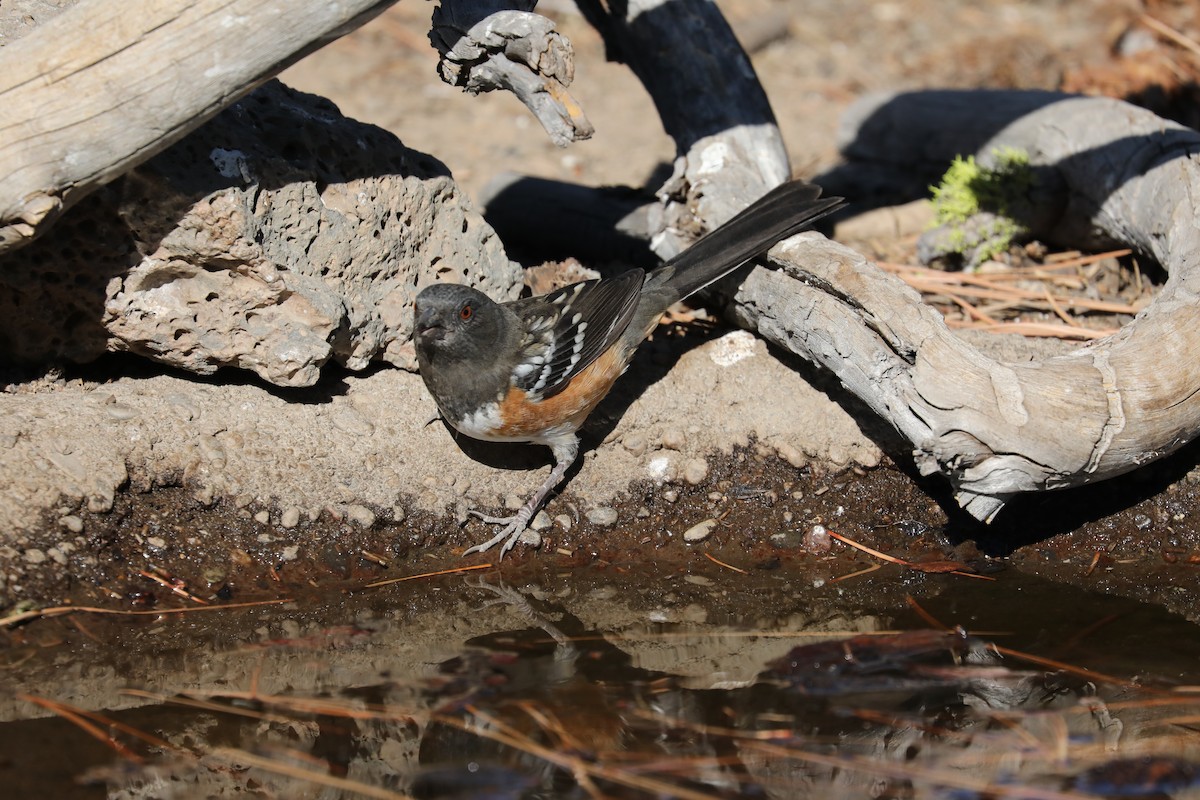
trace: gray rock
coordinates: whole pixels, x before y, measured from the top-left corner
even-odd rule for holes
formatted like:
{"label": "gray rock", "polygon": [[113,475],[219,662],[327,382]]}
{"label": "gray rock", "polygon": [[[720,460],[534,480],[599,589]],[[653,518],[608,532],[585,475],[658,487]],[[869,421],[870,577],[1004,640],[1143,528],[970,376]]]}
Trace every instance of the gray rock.
{"label": "gray rock", "polygon": [[692,485],[697,485],[703,482],[707,478],[709,470],[707,462],[704,458],[695,458],[687,461],[684,466],[683,476],[685,481]]}
{"label": "gray rock", "polygon": [[586,517],[589,522],[595,525],[607,527],[615,525],[618,520],[618,513],[615,508],[607,507],[598,507],[588,511]]}
{"label": "gray rock", "polygon": [[710,536],[718,523],[715,518],[710,518],[695,525],[685,531],[682,538],[685,542],[694,543],[703,541]]}
{"label": "gray rock", "polygon": [[287,529],[293,528],[299,523],[300,517],[300,509],[294,506],[283,509],[280,519],[280,526]]}
{"label": "gray rock", "polygon": [[365,506],[358,504],[351,504],[346,509],[346,518],[364,528],[368,529],[374,526],[376,522],[376,517],[375,513]]}
{"label": "gray rock", "polygon": [[[330,358],[357,371],[375,359],[412,369],[411,306],[417,290],[433,280],[471,282],[495,298],[515,298],[522,282],[518,269],[508,261],[496,236],[458,191],[444,164],[406,148],[389,132],[344,118],[330,101],[293,91],[272,80],[170,148],[77,204],[40,241],[0,258],[0,332],[10,356],[23,361],[92,360],[107,351],[130,351],[204,375],[228,365],[251,370],[272,384],[310,386]],[[122,419],[134,409],[113,409],[114,418]]]}

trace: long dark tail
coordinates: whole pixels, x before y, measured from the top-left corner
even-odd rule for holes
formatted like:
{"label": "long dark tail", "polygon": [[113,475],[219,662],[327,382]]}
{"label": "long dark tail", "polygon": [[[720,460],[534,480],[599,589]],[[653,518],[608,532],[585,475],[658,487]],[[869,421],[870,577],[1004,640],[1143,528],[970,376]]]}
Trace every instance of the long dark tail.
{"label": "long dark tail", "polygon": [[743,264],[768,250],[776,243],[810,227],[817,220],[845,204],[841,197],[820,198],[821,187],[801,181],[791,181],[773,189],[724,224],[706,235],[651,274],[646,287],[665,290],[675,297],[665,299],[672,302],[686,297],[724,276]]}

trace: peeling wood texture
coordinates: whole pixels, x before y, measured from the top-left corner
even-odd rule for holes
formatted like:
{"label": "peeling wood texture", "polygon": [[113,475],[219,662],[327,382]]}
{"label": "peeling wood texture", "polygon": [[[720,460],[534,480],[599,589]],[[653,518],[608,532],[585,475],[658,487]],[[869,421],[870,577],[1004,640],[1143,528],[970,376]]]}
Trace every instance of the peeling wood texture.
{"label": "peeling wood texture", "polygon": [[21,245],[40,234],[63,211],[87,193],[157,153],[280,70],[381,12],[392,0],[349,0],[339,3],[309,3],[296,0],[141,0],[135,8],[114,0],[82,0],[76,5],[0,51],[0,163],[7,165],[0,177],[0,253]]}
{"label": "peeling wood texture", "polygon": [[504,88],[513,92],[539,121],[553,141],[560,146],[590,138],[594,130],[579,105],[566,90],[574,78],[574,53],[569,41],[555,30],[554,22],[531,12],[537,0],[446,0],[433,11],[431,41],[440,54],[439,74],[446,83],[460,87],[472,95]]}
{"label": "peeling wood texture", "polygon": [[756,269],[737,293],[735,316],[770,340],[833,371],[851,391],[913,443],[915,460],[923,473],[945,472],[956,485],[958,502],[976,518],[990,520],[1015,493],[1078,485],[1118,475],[1174,451],[1200,430],[1200,329],[1195,326],[1200,256],[1200,134],[1120,101],[1035,92],[929,92],[868,99],[852,113],[845,151],[852,157],[889,166],[923,160],[944,163],[957,153],[974,153],[985,162],[998,147],[1016,147],[1029,153],[1040,180],[1036,225],[1083,248],[1125,243],[1165,267],[1170,278],[1156,300],[1120,332],[1055,358],[1016,364],[996,362],[959,340],[917,294],[849,249],[825,240],[793,241],[772,251],[778,272]]}

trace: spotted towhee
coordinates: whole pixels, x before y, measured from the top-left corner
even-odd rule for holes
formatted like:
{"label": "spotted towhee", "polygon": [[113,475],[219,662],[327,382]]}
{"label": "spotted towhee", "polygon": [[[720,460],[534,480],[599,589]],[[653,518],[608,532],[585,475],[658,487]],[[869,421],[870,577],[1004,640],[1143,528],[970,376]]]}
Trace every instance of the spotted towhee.
{"label": "spotted towhee", "polygon": [[797,181],[781,185],[662,266],[649,272],[635,268],[612,278],[582,281],[544,295],[498,304],[468,285],[436,284],[423,289],[415,300],[414,338],[420,372],[445,421],[461,433],[480,440],[529,442],[550,446],[555,464],[549,476],[514,517],[495,518],[473,512],[486,522],[505,526],[492,538],[465,551],[482,552],[503,541],[501,556],[512,548],[539,507],[578,457],[578,429],[626,368],[636,349],[671,305],[715,281],[842,205],[841,198],[820,198],[820,187]]}

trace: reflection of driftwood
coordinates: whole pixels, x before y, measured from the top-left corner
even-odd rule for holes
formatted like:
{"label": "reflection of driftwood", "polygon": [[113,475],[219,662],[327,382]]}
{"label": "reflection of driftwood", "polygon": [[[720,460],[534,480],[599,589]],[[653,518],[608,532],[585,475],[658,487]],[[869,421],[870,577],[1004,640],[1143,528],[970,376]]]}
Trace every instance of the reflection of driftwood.
{"label": "reflection of driftwood", "polygon": [[341,3],[298,3],[293,0],[156,0],[128,5],[110,0],[82,0],[77,5],[45,23],[34,32],[0,49],[0,165],[0,253],[28,242],[81,197],[163,149],[275,73],[382,11],[392,0],[353,0]]}

